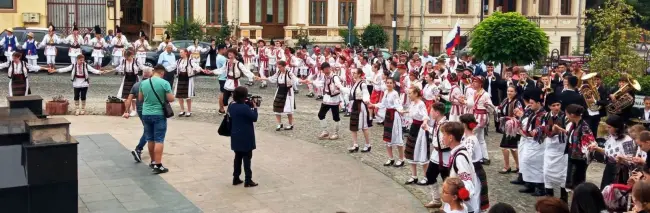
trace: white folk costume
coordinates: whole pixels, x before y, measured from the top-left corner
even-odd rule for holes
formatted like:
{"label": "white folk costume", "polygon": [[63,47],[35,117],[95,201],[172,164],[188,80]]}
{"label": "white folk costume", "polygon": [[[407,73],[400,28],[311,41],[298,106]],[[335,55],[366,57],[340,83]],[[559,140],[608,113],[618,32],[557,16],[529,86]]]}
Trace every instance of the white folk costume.
{"label": "white folk costume", "polygon": [[547,112],[542,121],[542,128],[545,136],[544,143],[545,147],[543,172],[544,176],[544,184],[546,189],[553,189],[559,187],[564,188],[566,183],[568,162],[568,156],[566,153],[567,144],[563,133],[553,133],[552,129],[554,125],[564,128],[569,129],[571,128],[572,123],[565,125],[565,114],[561,111],[556,114],[551,112]]}
{"label": "white folk costume", "polygon": [[372,126],[372,119],[369,114],[369,108],[367,104],[370,100],[370,95],[367,88],[366,83],[360,80],[351,87],[350,95],[350,99],[352,102],[350,112],[350,131],[358,132],[356,131],[367,129]]}
{"label": "white folk costume", "polygon": [[116,27],[117,35],[112,39],[111,44],[113,47],[113,51],[112,55],[113,59],[113,64],[114,66],[118,66],[122,61],[124,54],[124,52],[129,45],[127,38],[123,35],[122,35],[119,27]]}
{"label": "white folk costume", "polygon": [[233,64],[229,59],[224,66],[211,71],[209,71],[216,75],[221,75],[226,74],[227,78],[224,87],[225,90],[231,92],[242,83],[238,80],[242,77],[248,77],[252,82],[254,75],[244,64],[240,62],[235,60]]}
{"label": "white folk costume", "polygon": [[403,109],[398,92],[394,90],[390,91],[387,90],[379,103],[379,107],[385,109],[386,113],[384,119],[384,123],[383,140],[387,146],[404,146],[401,118],[399,112]]}
{"label": "white folk costume", "polygon": [[[468,98],[466,102],[467,109],[466,113],[473,114],[478,124],[475,128],[475,130],[479,144],[477,144],[482,152],[481,156],[486,159],[489,159],[486,140],[485,139],[485,130],[489,123],[489,116],[488,112],[494,112],[495,107],[492,102],[490,96],[482,87],[478,90],[470,89],[467,95]],[[483,82],[483,78],[479,77],[475,77],[476,81]]]}
{"label": "white folk costume", "polygon": [[426,173],[426,177],[429,182],[430,186],[430,190],[432,197],[432,202],[440,202],[440,190],[439,188],[441,184],[436,183],[439,175],[443,181],[447,178],[449,174],[449,165],[451,154],[451,149],[445,145],[442,139],[443,134],[441,128],[447,121],[444,116],[438,120],[432,119],[428,120],[427,127],[428,125],[427,133],[431,138],[431,144],[433,148],[431,150],[429,167],[427,169]]}
{"label": "white folk costume", "polygon": [[[526,182],[538,184],[544,183],[544,176],[543,172],[544,160],[544,152],[545,148],[542,139],[542,134],[541,130],[542,124],[542,119],[545,114],[543,107],[535,112],[529,114],[527,117],[523,119],[521,124],[522,130],[522,135],[520,143],[519,154],[521,157],[519,164],[523,179]],[[537,130],[537,135],[532,135],[533,130]]]}
{"label": "white folk costume", "polygon": [[[370,86],[371,84],[373,89],[372,89],[370,98],[370,102],[371,104],[375,104],[380,103],[384,93],[385,89],[384,75],[382,71],[377,71],[374,75],[372,79],[370,79]],[[385,110],[386,109],[382,108],[377,109],[373,107],[372,111],[373,110],[375,110],[375,118],[377,122],[383,122],[383,118],[385,114]]]}
{"label": "white folk costume", "polygon": [[59,38],[54,32],[54,26],[50,25],[49,28],[49,33],[43,37],[43,39],[39,45],[39,49],[45,47],[44,54],[46,57],[46,61],[48,65],[51,68],[53,68],[55,63],[55,59],[57,54],[57,49],[55,45],[56,44],[61,42]]}
{"label": "white folk costume", "polygon": [[27,58],[29,64],[32,65],[37,65],[38,55],[37,49],[38,43],[33,37],[33,33],[31,32],[27,35],[31,35],[31,39],[26,40],[24,44],[22,45],[22,49],[24,49],[26,54],[26,60]]}
{"label": "white folk costume", "polygon": [[265,55],[268,57],[268,71],[267,75],[270,76],[274,74],[277,70],[277,66],[276,66],[278,61],[286,61],[283,49],[280,47],[271,47],[266,49]]}
{"label": "white folk costume", "polygon": [[172,47],[172,51],[178,51],[178,50],[172,42],[163,42],[161,43],[160,43],[157,49],[157,51],[164,51],[168,46]]}
{"label": "white folk costume", "polygon": [[287,70],[283,72],[277,72],[269,78],[269,82],[277,84],[277,89],[275,93],[273,105],[273,111],[276,115],[293,114],[295,107],[295,96],[293,86],[295,81],[297,81],[297,77],[292,73]]}
{"label": "white folk costume", "polygon": [[304,57],[291,57],[290,63],[291,65],[294,69],[295,74],[300,78],[306,78],[309,74],[309,70],[306,64],[306,57],[302,56]]}
{"label": "white folk costume", "polygon": [[199,65],[201,60],[201,54],[204,53],[205,53],[210,49],[202,47],[201,46],[197,44],[195,44],[188,46],[187,50],[190,55],[190,60],[191,58],[192,63]]}
{"label": "white folk costume", "polygon": [[120,66],[116,67],[116,70],[123,75],[122,83],[118,89],[117,97],[119,98],[126,99],[130,93],[132,86],[140,80],[138,74],[140,72],[146,69],[150,69],[137,61],[138,60],[132,59],[130,60],[124,59],[124,61],[120,63]]}
{"label": "white folk costume", "polygon": [[[84,39],[81,35],[77,35],[73,34],[69,35],[65,40],[66,43],[70,45],[68,55],[70,58],[71,64],[74,64],[73,65],[77,63],[77,56],[81,54],[82,54],[81,49],[81,45],[85,45]],[[73,27],[73,32],[78,30],[75,25],[74,29]]]}
{"label": "white folk costume", "polygon": [[174,93],[176,98],[185,99],[189,99],[195,96],[195,90],[194,77],[197,73],[202,71],[201,67],[191,59],[186,59],[180,58],[182,59],[177,60],[175,68],[176,68],[176,75],[177,79],[174,86]]}
{"label": "white folk costume", "polygon": [[243,58],[245,66],[250,70],[253,68],[254,61],[255,55],[255,51],[253,47],[250,43],[250,40],[246,38],[245,37],[244,42],[247,43],[241,46],[243,47],[240,47],[239,51]]}
{"label": "white folk costume", "polygon": [[259,72],[260,77],[264,78],[269,75],[267,75],[269,58],[266,54],[268,47],[265,46],[265,42],[261,41],[259,41],[258,40],[258,44],[261,42],[264,44],[262,46],[257,48],[256,58],[257,64],[258,74]]}
{"label": "white folk costume", "polygon": [[449,91],[449,95],[445,96],[443,96],[447,101],[451,102],[451,108],[449,114],[449,120],[452,121],[459,121],[459,119],[460,115],[464,114],[464,110],[465,106],[462,104],[460,100],[464,98],[464,97],[463,93],[461,89],[458,85],[454,83],[451,87]]}
{"label": "white folk costume", "polygon": [[[56,72],[62,73],[65,72],[71,72],[71,78],[72,84],[74,91],[74,98],[76,111],[75,115],[85,114],[86,96],[89,86],[89,73],[100,74],[102,72],[98,70],[89,65],[84,62],[80,64],[72,64],[67,67],[56,69]],[[81,113],[79,110],[79,100],[81,100]]]}
{"label": "white folk costume", "polygon": [[[311,58],[312,58],[313,62],[313,67],[309,77],[307,77],[311,79],[322,80],[323,76],[320,69],[321,64],[325,63],[327,61],[326,60],[325,56],[320,54],[320,50],[321,49],[317,48],[314,51],[314,53]],[[321,85],[313,85],[313,90],[317,97],[322,97],[323,95],[323,91]]]}
{"label": "white folk costume", "polygon": [[10,57],[8,62],[0,64],[0,69],[4,69],[7,68],[7,77],[9,78],[8,91],[9,92],[8,96],[23,96],[31,94],[28,76],[28,72],[31,71],[35,72],[40,70],[39,66],[32,65],[27,63],[23,61],[16,63]]}
{"label": "white folk costume", "polygon": [[104,49],[108,47],[108,45],[105,40],[101,37],[101,29],[99,26],[95,26],[95,33],[100,37],[98,38],[97,36],[91,39],[88,44],[89,45],[93,47],[92,55],[94,63],[95,68],[98,69],[101,67],[103,61],[104,53]]}
{"label": "white folk costume", "polygon": [[405,150],[405,157],[409,163],[413,164],[417,164],[421,165],[428,164],[430,159],[430,143],[428,142],[428,138],[425,132],[421,127],[424,120],[429,120],[428,112],[426,110],[426,106],[423,101],[412,101],[408,109],[408,117],[412,120],[411,124],[407,138]]}
{"label": "white folk costume", "polygon": [[[16,51],[18,43],[17,39],[13,34],[11,35],[5,35],[0,41],[0,46],[1,46],[5,49],[4,54],[7,58],[8,61],[11,61],[12,56],[15,51]],[[5,31],[9,32],[13,32],[13,30],[12,29],[8,29]]]}
{"label": "white folk costume", "polygon": [[430,111],[433,104],[437,101],[436,98],[438,95],[440,91],[438,86],[434,84],[427,84],[429,83],[425,84],[422,90],[422,97],[425,104],[428,112]]}
{"label": "white folk costume", "polygon": [[[323,81],[314,81],[313,84],[316,85],[322,85],[324,95],[322,101],[318,115],[320,122],[320,126],[322,130],[320,137],[322,139],[328,138],[333,140],[338,138],[339,127],[340,125],[339,106],[341,102],[341,95],[349,93],[348,89],[343,85],[341,80],[339,76],[330,73],[329,75],[325,75]],[[328,111],[332,112],[333,119],[335,122],[335,127],[334,134],[330,135],[327,130],[328,126],[325,120],[326,115]],[[324,64],[324,66],[329,66],[329,64]]]}
{"label": "white folk costume", "polygon": [[[135,57],[139,64],[145,64],[147,55],[147,50],[148,52],[151,48],[147,40],[141,38],[135,41],[133,44],[133,46],[135,50]],[[145,34],[141,34],[141,37],[144,35]],[[189,47],[188,50],[189,52]]]}
{"label": "white folk costume", "polygon": [[468,151],[466,147],[462,145],[459,145],[451,150],[450,165],[450,173],[449,177],[458,177],[463,182],[464,186],[470,193],[469,197],[470,197],[469,201],[465,202],[468,212],[480,212],[480,182],[476,173],[472,162],[471,161],[471,156]]}

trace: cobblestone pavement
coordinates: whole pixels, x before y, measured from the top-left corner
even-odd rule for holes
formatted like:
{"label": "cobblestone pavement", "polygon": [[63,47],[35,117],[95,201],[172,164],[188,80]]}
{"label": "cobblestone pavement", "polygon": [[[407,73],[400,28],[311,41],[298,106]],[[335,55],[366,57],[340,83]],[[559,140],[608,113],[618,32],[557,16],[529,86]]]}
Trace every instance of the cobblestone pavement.
{"label": "cobblestone pavement", "polygon": [[[293,131],[274,132],[276,123],[272,111],[272,100],[275,89],[271,86],[265,89],[251,88],[250,93],[261,95],[264,100],[260,111],[261,115],[256,127],[258,131],[270,131],[277,134],[307,141],[327,147],[339,152],[346,152],[351,140],[347,127],[349,119],[342,118],[340,139],[336,141],[318,140],[316,137],[319,132],[317,114],[320,102],[304,96],[306,90],[305,86],[301,86],[301,93],[297,95],[296,102],[297,110],[294,116],[296,126]],[[488,176],[490,200],[492,204],[499,202],[505,202],[514,206],[521,212],[531,212],[536,198],[527,195],[523,195],[517,192],[519,187],[507,183],[516,177],[516,174],[503,175],[498,173],[503,164],[503,158],[498,147],[501,135],[495,133],[493,125],[487,138],[488,142],[489,155],[493,164],[485,167]],[[218,84],[214,76],[200,76],[195,80],[197,97],[193,98],[193,116],[189,118],[173,118],[180,120],[189,120],[220,124],[222,116],[217,115],[217,106]],[[364,163],[391,178],[401,184],[408,179],[410,173],[408,168],[389,168],[381,166],[386,159],[385,149],[380,137],[382,129],[373,127],[371,133],[373,149],[371,153],[362,153],[348,154],[353,158]],[[58,95],[63,95],[72,100],[72,90],[69,74],[63,74],[47,75],[43,73],[39,73],[30,77],[30,82],[33,94],[39,94],[45,99]],[[88,111],[93,114],[103,114],[105,110],[104,101],[108,95],[116,95],[121,78],[112,74],[101,76],[91,76],[91,87],[88,93]],[[602,174],[603,166],[594,162],[589,168],[587,177],[588,181],[599,184]],[[428,202],[430,198],[427,187],[419,186],[403,186],[407,189],[424,203]],[[6,93],[7,86],[0,86],[0,93]],[[2,78],[0,84],[7,85],[7,78]],[[178,104],[173,104],[175,111],[179,111]],[[0,105],[6,105],[5,100],[0,100]]]}

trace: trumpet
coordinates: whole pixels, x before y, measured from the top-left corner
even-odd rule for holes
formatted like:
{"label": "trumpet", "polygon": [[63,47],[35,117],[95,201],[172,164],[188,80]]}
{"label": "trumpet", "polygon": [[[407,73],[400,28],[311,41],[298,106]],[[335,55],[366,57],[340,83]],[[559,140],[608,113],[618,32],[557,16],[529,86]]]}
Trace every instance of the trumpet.
{"label": "trumpet", "polygon": [[525,87],[527,83],[525,78],[520,78],[520,79],[518,83],[519,86]]}
{"label": "trumpet", "polygon": [[496,76],[492,75],[491,77],[491,81],[496,81]]}
{"label": "trumpet", "polygon": [[550,94],[554,92],[554,89],[550,87],[552,86],[549,84],[545,86],[542,90],[544,92],[546,93],[544,94]]}

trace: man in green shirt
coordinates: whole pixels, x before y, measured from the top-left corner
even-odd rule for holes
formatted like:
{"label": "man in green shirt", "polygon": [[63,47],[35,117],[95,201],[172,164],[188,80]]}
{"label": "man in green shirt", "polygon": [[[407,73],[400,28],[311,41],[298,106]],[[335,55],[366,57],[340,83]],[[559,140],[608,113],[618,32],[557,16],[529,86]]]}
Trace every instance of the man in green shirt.
{"label": "man in green shirt", "polygon": [[149,154],[152,159],[150,166],[153,170],[153,172],[158,174],[168,172],[168,169],[162,165],[162,157],[164,145],[164,140],[167,128],[167,119],[163,112],[163,103],[175,101],[172,93],[170,84],[162,78],[167,70],[161,65],[157,65],[154,69],[154,75],[149,79],[145,80],[140,83],[140,90],[138,95],[138,99],[143,102],[142,111],[142,119],[144,126],[145,138],[148,144]]}

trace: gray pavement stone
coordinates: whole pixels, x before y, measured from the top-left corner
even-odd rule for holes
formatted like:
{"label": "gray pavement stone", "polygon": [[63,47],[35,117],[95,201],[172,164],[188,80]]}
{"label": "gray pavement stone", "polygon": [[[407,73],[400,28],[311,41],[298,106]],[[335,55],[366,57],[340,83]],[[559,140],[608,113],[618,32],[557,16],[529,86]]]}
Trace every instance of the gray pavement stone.
{"label": "gray pavement stone", "polygon": [[110,200],[106,200],[86,203],[86,205],[91,212],[98,212],[107,211],[111,212],[115,211],[126,210],[122,204],[116,199],[112,199]]}
{"label": "gray pavement stone", "polygon": [[79,195],[81,199],[84,203],[90,203],[94,202],[111,200],[115,199],[115,196],[110,192],[106,191],[103,191],[99,192],[85,194],[81,194]]}
{"label": "gray pavement stone", "polygon": [[141,200],[125,202],[122,202],[122,205],[129,211],[134,211],[150,209],[157,208],[159,205],[154,201],[150,199],[145,199]]}

